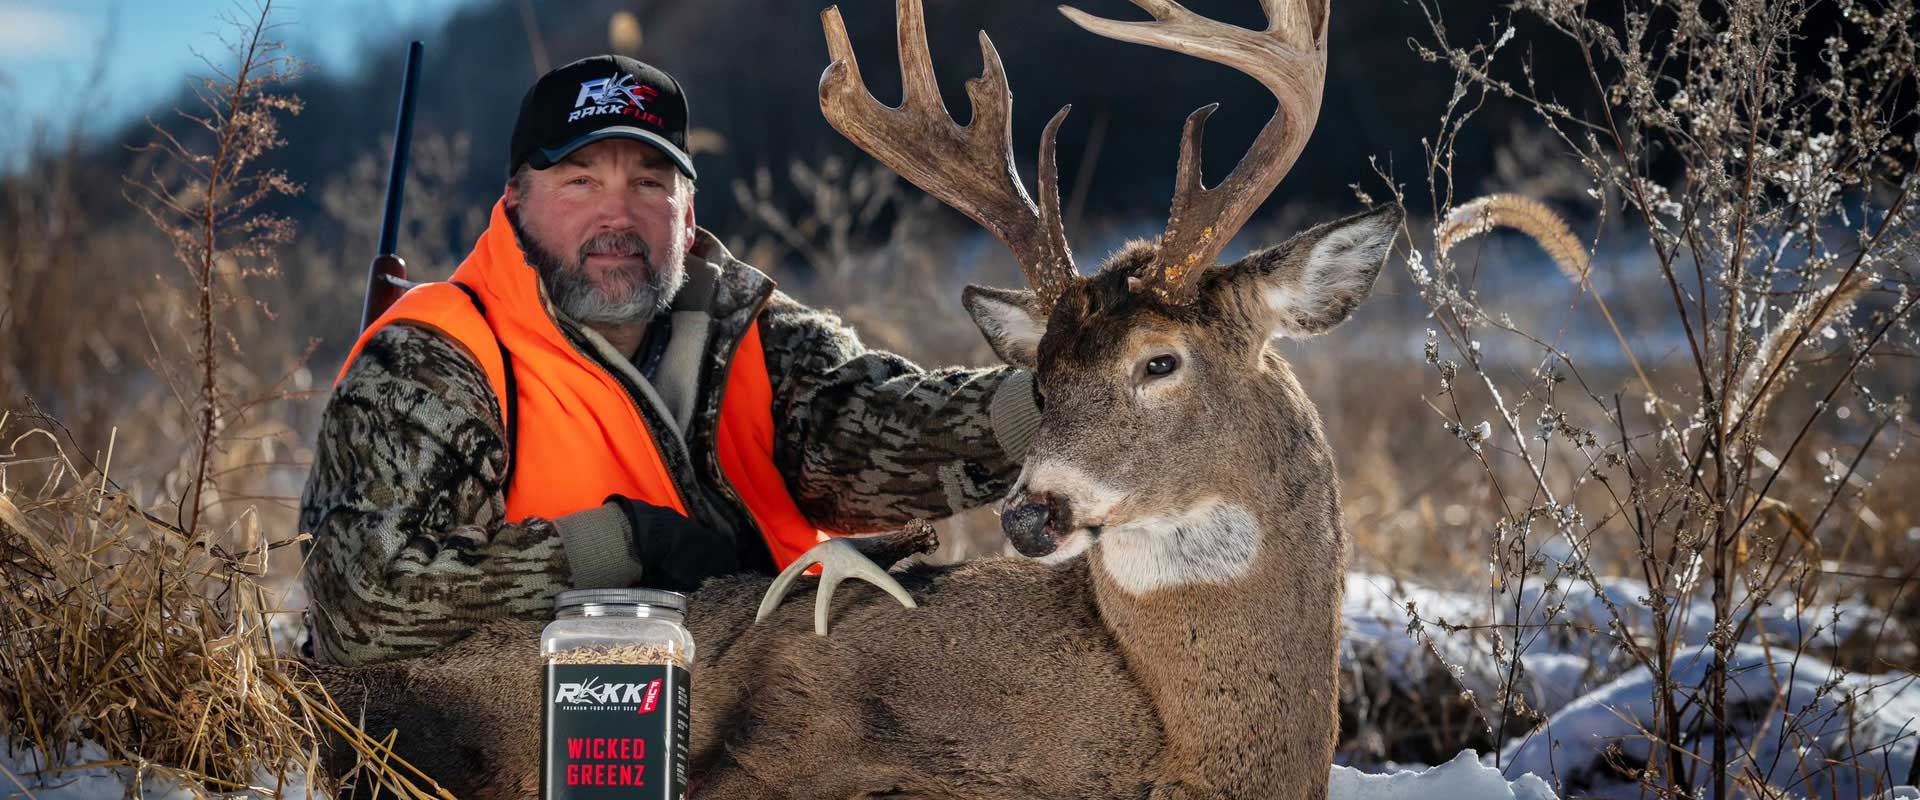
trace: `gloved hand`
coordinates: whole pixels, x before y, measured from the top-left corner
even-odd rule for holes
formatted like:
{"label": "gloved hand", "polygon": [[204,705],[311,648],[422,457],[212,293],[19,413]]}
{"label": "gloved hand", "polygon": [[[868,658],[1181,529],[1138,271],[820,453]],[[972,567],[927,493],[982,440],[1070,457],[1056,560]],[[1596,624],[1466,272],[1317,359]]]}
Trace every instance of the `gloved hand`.
{"label": "gloved hand", "polygon": [[641,567],[640,582],[643,586],[683,592],[692,592],[708,577],[731,574],[739,568],[734,535],[714,529],[692,520],[672,509],[621,496],[608,497],[606,502],[617,506],[624,512],[629,523],[633,553]]}

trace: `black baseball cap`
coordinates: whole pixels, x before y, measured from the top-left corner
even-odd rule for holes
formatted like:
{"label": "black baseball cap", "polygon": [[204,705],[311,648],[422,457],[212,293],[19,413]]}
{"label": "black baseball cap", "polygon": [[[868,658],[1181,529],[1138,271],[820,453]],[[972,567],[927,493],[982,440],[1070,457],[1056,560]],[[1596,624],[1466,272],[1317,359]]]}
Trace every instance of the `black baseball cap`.
{"label": "black baseball cap", "polygon": [[628,138],[646,142],[664,152],[689,179],[698,177],[686,149],[688,107],[679,83],[664,71],[624,55],[601,55],[578,60],[550,71],[536,81],[523,98],[512,137],[508,176],[524,163],[535,169],[548,169],[582,146],[610,138]]}

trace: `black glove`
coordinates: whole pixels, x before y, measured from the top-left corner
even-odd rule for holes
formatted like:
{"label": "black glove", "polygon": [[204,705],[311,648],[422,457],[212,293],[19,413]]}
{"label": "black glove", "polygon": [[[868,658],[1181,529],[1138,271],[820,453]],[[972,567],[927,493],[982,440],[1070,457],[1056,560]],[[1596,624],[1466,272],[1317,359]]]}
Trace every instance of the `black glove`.
{"label": "black glove", "polygon": [[630,541],[634,556],[641,566],[640,583],[647,587],[683,592],[692,592],[708,577],[731,574],[738,571],[738,558],[734,535],[698,523],[669,508],[615,495],[606,499],[608,503],[617,505],[626,515],[631,531]]}

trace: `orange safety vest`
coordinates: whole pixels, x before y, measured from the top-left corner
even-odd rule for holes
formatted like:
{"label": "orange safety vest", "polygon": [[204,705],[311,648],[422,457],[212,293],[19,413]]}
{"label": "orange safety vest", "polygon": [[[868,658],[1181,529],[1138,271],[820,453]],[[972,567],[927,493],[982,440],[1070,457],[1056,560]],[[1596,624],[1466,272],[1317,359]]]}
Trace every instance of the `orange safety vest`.
{"label": "orange safety vest", "polygon": [[[480,364],[502,406],[503,421],[512,443],[505,519],[550,518],[594,507],[616,494],[688,513],[657,447],[630,395],[618,378],[570,343],[546,311],[534,269],[526,264],[500,201],[493,208],[490,225],[448,283],[424,283],[408,291],[363,333],[350,352],[336,385],[375,331],[398,320],[431,327],[462,345]],[[773,462],[772,388],[756,323],[740,341],[726,381],[717,434],[718,457],[725,478],[740,497],[781,570],[828,535],[804,519]]]}

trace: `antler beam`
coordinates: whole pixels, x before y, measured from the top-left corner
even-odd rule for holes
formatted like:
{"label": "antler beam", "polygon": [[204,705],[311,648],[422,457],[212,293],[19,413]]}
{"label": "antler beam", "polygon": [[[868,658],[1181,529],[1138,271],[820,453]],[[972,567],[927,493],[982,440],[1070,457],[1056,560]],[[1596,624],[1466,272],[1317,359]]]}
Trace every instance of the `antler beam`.
{"label": "antler beam", "polygon": [[1326,40],[1329,0],[1261,0],[1270,25],[1260,33],[1202,17],[1171,0],[1131,0],[1154,17],[1152,21],[1131,22],[1105,19],[1063,5],[1059,10],[1080,27],[1104,37],[1179,52],[1231,67],[1259,80],[1279,100],[1278,108],[1232,173],[1215,188],[1203,185],[1201,147],[1206,120],[1219,105],[1204,106],[1189,117],[1183,129],[1172,212],[1154,264],[1140,285],[1170,303],[1191,302],[1202,277],[1228,243],[1296,162],[1315,124],[1323,96],[1327,59]]}
{"label": "antler beam", "polygon": [[935,84],[921,0],[897,0],[898,36],[904,97],[900,108],[885,107],[866,89],[838,7],[830,7],[821,15],[832,60],[821,78],[819,91],[822,113],[843,136],[914,184],[971,218],[1010,247],[1043,308],[1048,308],[1078,276],[1062,226],[1055,160],[1055,136],[1070,107],[1061,108],[1044,130],[1039,158],[1039,207],[1035,205],[1022,184],[1011,153],[1011,94],[1000,58],[984,31],[979,37],[985,67],[981,76],[966,83],[974,114],[968,127],[957,126],[947,111]]}

